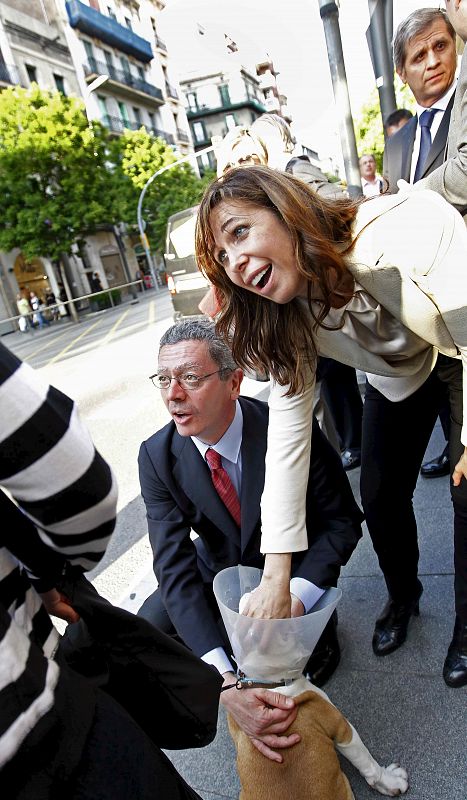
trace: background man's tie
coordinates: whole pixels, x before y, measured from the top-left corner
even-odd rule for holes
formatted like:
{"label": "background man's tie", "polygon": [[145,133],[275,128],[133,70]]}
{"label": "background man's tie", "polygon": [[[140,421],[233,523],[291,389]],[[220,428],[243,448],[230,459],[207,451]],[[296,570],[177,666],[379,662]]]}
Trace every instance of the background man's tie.
{"label": "background man's tie", "polygon": [[432,142],[430,129],[436,113],[439,110],[435,108],[425,109],[420,116],[419,120],[420,132],[420,146],[419,155],[414,175],[413,181],[414,183],[420,179],[423,173],[425,164]]}
{"label": "background man's tie", "polygon": [[211,471],[212,480],[215,488],[222,501],[239,527],[240,527],[241,513],[239,499],[231,480],[227,472],[222,466],[220,454],[211,448],[207,449],[205,456]]}

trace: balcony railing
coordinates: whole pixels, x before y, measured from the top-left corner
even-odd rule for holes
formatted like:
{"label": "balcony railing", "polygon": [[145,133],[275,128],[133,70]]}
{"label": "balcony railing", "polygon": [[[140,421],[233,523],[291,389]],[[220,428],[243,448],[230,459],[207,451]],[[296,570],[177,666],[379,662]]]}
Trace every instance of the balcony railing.
{"label": "balcony railing", "polygon": [[190,138],[187,133],[183,131],[179,128],[177,126],[176,132],[176,136],[179,142],[190,143]]}
{"label": "balcony railing", "polygon": [[7,83],[12,85],[16,85],[20,83],[19,74],[16,66],[12,65],[0,64],[0,83]]}
{"label": "balcony railing", "polygon": [[166,52],[167,52],[167,47],[165,43],[160,39],[158,35],[155,35],[155,43],[157,48]]}
{"label": "balcony railing", "polygon": [[252,97],[246,97],[241,101],[232,101],[228,102],[223,100],[221,104],[217,106],[209,106],[206,104],[201,104],[196,107],[190,107],[186,108],[187,118],[192,119],[209,115],[221,113],[227,111],[235,110],[247,107],[252,107],[260,113],[265,113],[266,109],[265,105],[256,98]]}
{"label": "balcony railing", "polygon": [[140,122],[127,120],[122,119],[122,118],[109,115],[104,115],[101,122],[112,132],[121,134],[125,129],[132,130],[138,130],[143,126],[149,134],[150,133],[154,136],[164,139],[167,143],[172,145],[176,143],[173,135],[160,129],[144,125]]}
{"label": "balcony railing", "polygon": [[114,19],[101,13],[97,10],[77,0],[66,0],[66,8],[71,26],[116,48],[145,62],[149,62],[153,56],[150,42],[144,39]]}
{"label": "balcony railing", "polygon": [[140,78],[137,78],[128,71],[118,69],[104,62],[101,62],[91,57],[88,62],[83,65],[84,71],[86,76],[104,74],[113,80],[119,83],[144,93],[164,102],[162,91],[157,87]]}
{"label": "balcony railing", "polygon": [[167,83],[166,84],[166,89],[167,95],[171,98],[178,100],[179,99],[179,95],[177,91],[174,87]]}

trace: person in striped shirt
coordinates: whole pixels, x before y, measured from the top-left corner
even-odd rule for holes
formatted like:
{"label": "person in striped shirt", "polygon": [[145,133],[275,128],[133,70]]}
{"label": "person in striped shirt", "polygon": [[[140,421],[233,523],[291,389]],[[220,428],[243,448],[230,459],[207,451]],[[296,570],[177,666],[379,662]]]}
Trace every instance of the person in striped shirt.
{"label": "person in striped shirt", "polygon": [[58,649],[60,638],[49,613],[73,623],[80,617],[56,587],[67,563],[88,572],[102,559],[116,522],[117,484],[109,466],[96,449],[78,413],[75,403],[60,391],[43,382],[37,373],[0,344],[0,613],[0,795],[25,800],[74,799],[145,800],[151,798],[197,798],[168,761],[114,699],[94,689],[64,664]]}

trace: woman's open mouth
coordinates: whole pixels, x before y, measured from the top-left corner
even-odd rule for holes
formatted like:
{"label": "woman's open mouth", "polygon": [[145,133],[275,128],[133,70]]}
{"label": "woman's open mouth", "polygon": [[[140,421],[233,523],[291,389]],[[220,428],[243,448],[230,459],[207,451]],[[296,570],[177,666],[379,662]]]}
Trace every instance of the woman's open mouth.
{"label": "woman's open mouth", "polygon": [[269,280],[271,275],[272,269],[272,265],[269,265],[266,267],[253,278],[251,285],[257,288],[261,289],[265,287]]}

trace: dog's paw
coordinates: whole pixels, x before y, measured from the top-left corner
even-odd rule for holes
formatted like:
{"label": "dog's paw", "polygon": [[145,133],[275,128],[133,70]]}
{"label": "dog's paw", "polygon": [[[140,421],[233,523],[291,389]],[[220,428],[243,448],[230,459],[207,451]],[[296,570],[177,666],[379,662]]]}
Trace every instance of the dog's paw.
{"label": "dog's paw", "polygon": [[383,795],[392,796],[398,796],[406,792],[408,788],[408,776],[406,770],[398,765],[396,762],[386,767],[381,767],[381,771],[379,776],[375,781],[371,781],[371,786]]}

